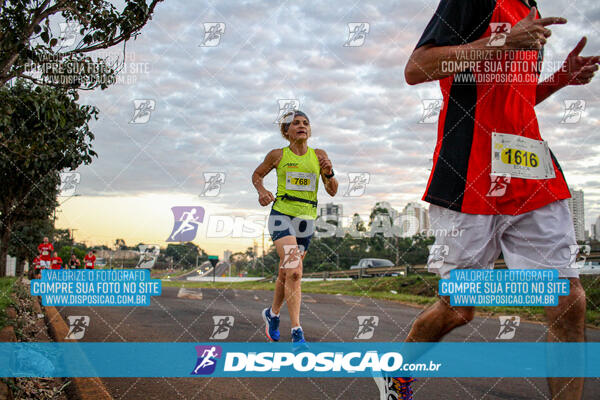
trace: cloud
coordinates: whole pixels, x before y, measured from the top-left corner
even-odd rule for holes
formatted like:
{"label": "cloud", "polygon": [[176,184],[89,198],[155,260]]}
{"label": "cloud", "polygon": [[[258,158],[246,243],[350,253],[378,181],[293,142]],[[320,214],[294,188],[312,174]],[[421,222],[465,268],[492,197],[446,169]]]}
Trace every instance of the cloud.
{"label": "cloud", "polygon": [[[204,184],[203,171],[225,171],[228,178],[219,199],[221,203],[251,212],[264,211],[258,204],[250,176],[269,150],[287,145],[273,122],[277,116],[277,99],[300,99],[300,107],[310,115],[314,134],[308,145],[327,150],[343,187],[347,183],[346,172],[371,172],[372,180],[366,195],[360,198],[334,198],[344,204],[345,213],[369,209],[376,200],[393,199],[395,207],[402,208],[405,202],[419,200],[426,185],[437,133],[436,124],[418,124],[422,114],[422,99],[442,98],[436,82],[410,88],[404,81],[404,64],[437,5],[437,1],[402,1],[388,1],[367,5],[359,3],[348,10],[348,3],[324,2],[302,7],[292,4],[274,5],[270,3],[225,1],[212,5],[200,2],[171,1],[159,4],[156,15],[138,38],[127,45],[129,65],[123,76],[130,79],[105,90],[82,94],[82,101],[99,106],[101,118],[92,125],[96,138],[94,146],[100,156],[91,165],[82,167],[80,193],[91,196],[181,192],[199,194]],[[542,135],[549,141],[567,176],[576,176],[587,185],[597,187],[600,168],[594,161],[600,149],[597,114],[600,107],[597,81],[590,86],[565,89],[537,107]],[[584,31],[588,33],[589,42],[585,52],[598,52],[600,45],[595,34],[600,16],[598,4],[588,0],[566,8],[560,3],[542,5],[543,15],[562,15],[569,19],[567,26],[555,26],[546,53],[546,61],[562,60]],[[569,126],[560,123],[564,109],[563,99],[584,98],[588,105],[581,123]],[[368,22],[371,28],[362,47],[343,47],[349,36],[348,22]],[[201,47],[205,22],[225,22],[225,33],[217,47]],[[135,99],[154,99],[156,107],[146,124],[132,124]],[[590,191],[585,200],[589,205],[600,200],[600,191]],[[271,175],[267,180],[274,192],[274,179]],[[323,193],[324,202],[331,200]]]}

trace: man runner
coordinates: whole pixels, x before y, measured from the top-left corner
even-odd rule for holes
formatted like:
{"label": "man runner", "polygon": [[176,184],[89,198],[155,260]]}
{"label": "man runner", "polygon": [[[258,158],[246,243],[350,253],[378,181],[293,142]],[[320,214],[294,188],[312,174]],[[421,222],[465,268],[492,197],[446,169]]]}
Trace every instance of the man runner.
{"label": "man runner", "polygon": [[84,257],[85,269],[94,269],[95,265],[96,257],[93,250],[90,250],[86,256]]}
{"label": "man runner", "polygon": [[52,255],[51,255],[54,250],[53,245],[49,241],[48,237],[44,237],[42,243],[38,246],[38,250],[40,258],[40,264],[41,268],[50,268],[51,264]]}
{"label": "man runner", "polygon": [[34,279],[38,279],[41,278],[41,263],[40,265],[41,259],[41,255],[40,257],[39,255],[34,258],[32,263],[33,267],[33,277]]}
{"label": "man runner", "polygon": [[[454,268],[491,268],[502,250],[508,268],[549,268],[558,270],[560,277],[570,279],[570,295],[560,297],[559,306],[546,308],[549,341],[580,342],[584,340],[585,294],[570,256],[570,246],[576,245],[573,224],[566,201],[570,194],[561,169],[555,157],[541,138],[534,107],[558,90],[569,85],[585,85],[593,79],[600,57],[580,57],[587,40],[584,36],[568,56],[561,69],[545,82],[538,82],[544,46],[551,35],[550,25],[567,23],[564,18],[540,18],[534,0],[442,0],[406,65],[405,78],[410,85],[439,79],[443,98],[432,170],[423,200],[431,203],[429,212],[432,226],[436,232],[436,241],[432,251],[441,246],[445,248],[443,262],[429,268],[447,279]],[[441,340],[448,332],[474,319],[474,307],[451,307],[448,297],[442,297],[415,320],[406,342],[432,342]],[[552,399],[581,399],[583,378],[548,378]],[[412,399],[411,378],[393,378],[390,386],[400,399]],[[461,237],[437,234],[445,229],[465,229]],[[506,188],[497,189],[498,177],[505,177]]]}
{"label": "man runner", "polygon": [[53,253],[53,257],[51,259],[51,269],[55,270],[63,268],[62,267],[62,261],[61,257],[59,257],[56,251]]}

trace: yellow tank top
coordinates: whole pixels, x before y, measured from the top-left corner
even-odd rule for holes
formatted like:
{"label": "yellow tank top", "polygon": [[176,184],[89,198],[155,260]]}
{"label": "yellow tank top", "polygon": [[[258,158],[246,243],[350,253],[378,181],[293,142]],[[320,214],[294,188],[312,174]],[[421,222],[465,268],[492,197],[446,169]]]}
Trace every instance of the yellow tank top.
{"label": "yellow tank top", "polygon": [[308,147],[307,151],[304,155],[299,156],[292,152],[290,147],[283,148],[282,157],[276,168],[277,176],[277,199],[273,207],[273,209],[284,214],[305,219],[316,219],[317,213],[317,196],[320,173],[320,165],[314,149]]}

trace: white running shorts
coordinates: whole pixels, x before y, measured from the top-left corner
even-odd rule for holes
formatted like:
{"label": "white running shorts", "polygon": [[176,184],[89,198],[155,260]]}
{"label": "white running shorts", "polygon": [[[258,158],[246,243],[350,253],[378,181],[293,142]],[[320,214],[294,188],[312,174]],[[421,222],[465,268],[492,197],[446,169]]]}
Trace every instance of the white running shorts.
{"label": "white running shorts", "polygon": [[428,270],[438,274],[443,278],[449,278],[451,270],[460,268],[479,269],[493,269],[495,261],[501,252],[508,268],[513,269],[557,269],[561,278],[579,277],[579,271],[575,264],[578,247],[575,237],[574,227],[567,200],[559,200],[535,210],[519,215],[485,215],[461,213],[431,204],[429,208],[430,225],[435,232],[435,243],[431,247],[428,260]]}

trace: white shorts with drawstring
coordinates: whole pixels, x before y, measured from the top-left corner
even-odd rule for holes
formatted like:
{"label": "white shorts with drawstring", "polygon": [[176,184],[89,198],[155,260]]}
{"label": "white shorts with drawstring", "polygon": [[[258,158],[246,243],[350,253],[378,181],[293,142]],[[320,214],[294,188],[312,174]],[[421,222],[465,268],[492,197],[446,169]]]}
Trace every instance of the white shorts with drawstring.
{"label": "white shorts with drawstring", "polygon": [[477,269],[493,269],[495,261],[501,252],[508,269],[556,269],[562,278],[579,277],[579,271],[576,267],[575,260],[578,250],[573,223],[567,200],[559,200],[535,210],[519,215],[490,215],[468,214],[451,210],[431,204],[429,208],[430,224],[435,233],[435,243],[431,247],[427,265],[429,271],[439,274],[443,278],[448,278],[451,270],[460,268]]}

